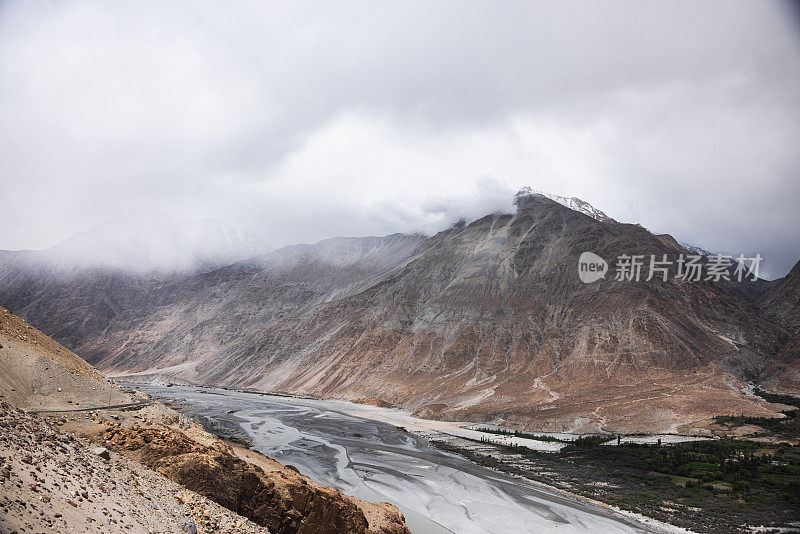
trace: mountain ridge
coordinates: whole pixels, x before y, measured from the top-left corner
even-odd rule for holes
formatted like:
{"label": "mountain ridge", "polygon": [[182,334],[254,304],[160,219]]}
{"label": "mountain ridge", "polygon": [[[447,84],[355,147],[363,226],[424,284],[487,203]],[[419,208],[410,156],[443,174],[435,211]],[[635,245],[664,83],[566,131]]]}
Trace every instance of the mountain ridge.
{"label": "mountain ridge", "polygon": [[40,323],[74,331],[69,341],[87,359],[114,375],[187,380],[191,382],[348,399],[371,397],[432,417],[512,423],[521,427],[557,430],[674,430],[730,411],[761,416],[778,413],[741,392],[747,381],[770,382],[776,371],[769,365],[791,333],[738,292],[722,284],[684,282],[671,276],[668,282],[618,282],[611,278],[586,286],[577,277],[577,257],[587,249],[609,259],[624,254],[672,254],[675,247],[642,227],[578,212],[540,194],[518,194],[516,214],[490,214],[468,224],[457,224],[430,237],[396,234],[379,238],[336,238],[313,245],[291,246],[206,272],[159,278],[90,276],[80,283],[45,282],[0,268],[0,295]]}

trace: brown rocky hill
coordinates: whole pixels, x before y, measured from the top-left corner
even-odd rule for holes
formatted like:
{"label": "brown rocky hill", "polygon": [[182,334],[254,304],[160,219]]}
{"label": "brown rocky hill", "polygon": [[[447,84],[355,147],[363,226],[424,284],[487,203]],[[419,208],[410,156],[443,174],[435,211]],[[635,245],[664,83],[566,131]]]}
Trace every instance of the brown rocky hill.
{"label": "brown rocky hill", "polygon": [[[291,469],[250,450],[217,439],[161,404],[132,405],[132,397],[119,390],[85,361],[4,308],[0,308],[0,454],[0,492],[13,496],[0,507],[0,533],[34,529],[39,532],[103,531],[105,521],[112,531],[130,528],[132,532],[163,531],[184,531],[181,526],[198,506],[205,512],[194,519],[209,532],[240,532],[404,534],[409,533],[401,513],[391,504],[365,502],[314,482]],[[198,505],[177,513],[174,487],[168,479],[192,491],[183,491],[180,503],[194,502]],[[47,511],[33,513],[25,504],[36,501]],[[223,516],[231,526],[225,530],[211,524]],[[122,476],[123,467],[138,476],[134,483]],[[120,457],[94,447],[98,442],[119,453]],[[233,513],[217,509],[212,522],[208,509],[215,510],[214,502]],[[135,411],[109,409],[108,401]],[[102,505],[113,507],[118,517],[111,518]],[[118,467],[113,473],[103,459]],[[67,480],[73,488],[67,493]]]}
{"label": "brown rocky hill", "polygon": [[108,382],[92,367],[76,355],[4,308],[0,306],[0,399],[25,409],[57,409],[100,406],[108,403],[109,396],[116,403],[130,402],[130,398]]}
{"label": "brown rocky hill", "polygon": [[798,262],[786,277],[770,282],[768,287],[755,302],[758,307],[793,334],[788,340],[784,342],[774,358],[770,360],[764,373],[765,377],[765,384],[775,390],[784,393],[796,393],[800,387],[800,262]]}
{"label": "brown rocky hill", "polygon": [[755,304],[768,315],[774,318],[777,322],[793,332],[800,330],[800,260],[786,276],[780,279],[770,282],[767,287],[756,300]]}
{"label": "brown rocky hill", "polygon": [[[69,343],[103,369],[120,374],[164,376],[198,382],[352,399],[370,397],[435,417],[503,422],[528,428],[590,430],[683,430],[719,414],[771,415],[778,409],[741,393],[745,381],[775,380],[770,363],[792,333],[744,297],[762,291],[736,291],[724,284],[682,281],[613,281],[614,259],[621,254],[676,254],[675,245],[639,226],[592,218],[538,194],[520,195],[517,213],[489,215],[470,224],[460,224],[427,239],[417,236],[331,240],[312,246],[288,247],[255,259],[199,274],[159,278],[103,271],[61,275],[44,266],[45,274],[0,260],[0,296],[37,325],[75,325]],[[577,278],[577,260],[583,251],[591,251],[612,262],[606,279],[586,285]]]}

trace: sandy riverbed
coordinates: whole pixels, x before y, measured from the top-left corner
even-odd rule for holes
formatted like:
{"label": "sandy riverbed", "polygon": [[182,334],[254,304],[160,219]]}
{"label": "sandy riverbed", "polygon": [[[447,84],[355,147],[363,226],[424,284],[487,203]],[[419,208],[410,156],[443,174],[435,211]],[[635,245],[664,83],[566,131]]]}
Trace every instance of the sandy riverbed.
{"label": "sandy riverbed", "polygon": [[[653,532],[659,528],[638,522],[607,509],[561,495],[481,467],[458,456],[445,453],[431,447],[415,433],[440,433],[454,435],[487,435],[458,423],[420,419],[400,410],[341,402],[282,397],[204,388],[142,385],[139,389],[156,397],[181,401],[191,412],[225,424],[238,426],[252,440],[255,449],[285,464],[293,465],[302,473],[321,483],[336,486],[345,492],[366,500],[391,502],[402,510],[414,533],[542,532]],[[545,445],[550,443],[526,440]]]}

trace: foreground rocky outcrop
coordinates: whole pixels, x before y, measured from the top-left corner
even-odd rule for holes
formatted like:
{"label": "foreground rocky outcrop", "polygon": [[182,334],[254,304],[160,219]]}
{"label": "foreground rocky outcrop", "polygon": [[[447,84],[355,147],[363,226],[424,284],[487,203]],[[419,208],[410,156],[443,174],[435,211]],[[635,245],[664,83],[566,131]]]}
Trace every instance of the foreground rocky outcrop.
{"label": "foreground rocky outcrop", "polygon": [[241,533],[268,534],[268,530],[199,495],[123,456],[98,449],[89,441],[61,430],[41,417],[28,414],[0,401],[0,534],[23,532],[52,533],[81,532],[103,534],[110,532],[127,532],[143,534],[169,534],[194,532],[237,534]]}
{"label": "foreground rocky outcrop", "polygon": [[399,511],[388,503],[370,504],[348,496],[333,488],[320,486],[291,469],[253,452],[219,440],[208,434],[199,425],[183,423],[182,429],[178,428],[180,417],[162,407],[151,407],[144,410],[141,418],[123,418],[121,422],[107,419],[97,421],[97,426],[86,430],[100,443],[155,470],[170,479],[279,534],[311,533],[328,534],[343,533],[405,534],[409,532]]}
{"label": "foreground rocky outcrop", "polygon": [[[143,532],[228,532],[408,534],[402,514],[391,503],[369,504],[313,482],[293,470],[251,451],[219,440],[164,406],[119,390],[77,356],[4,309],[0,308],[0,527],[0,532],[97,532],[120,531]],[[118,408],[106,406],[111,398]],[[20,407],[40,413],[24,413]]]}

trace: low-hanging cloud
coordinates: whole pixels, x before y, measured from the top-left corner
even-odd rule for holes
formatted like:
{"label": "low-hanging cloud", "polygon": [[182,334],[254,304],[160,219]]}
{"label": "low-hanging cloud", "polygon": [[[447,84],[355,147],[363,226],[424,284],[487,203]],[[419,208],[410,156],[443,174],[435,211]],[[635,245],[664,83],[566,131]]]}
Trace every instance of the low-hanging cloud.
{"label": "low-hanging cloud", "polygon": [[106,219],[147,210],[183,217],[222,217],[247,227],[274,245],[311,241],[332,236],[440,230],[458,219],[511,209],[513,191],[525,185],[563,195],[583,197],[618,220],[636,222],[708,249],[765,255],[767,275],[782,276],[800,256],[800,144],[800,40],[794,11],[782,3],[720,1],[696,3],[564,2],[542,3],[437,2],[353,3],[216,3],[7,2],[0,5],[0,206],[0,248],[41,248]]}

